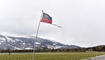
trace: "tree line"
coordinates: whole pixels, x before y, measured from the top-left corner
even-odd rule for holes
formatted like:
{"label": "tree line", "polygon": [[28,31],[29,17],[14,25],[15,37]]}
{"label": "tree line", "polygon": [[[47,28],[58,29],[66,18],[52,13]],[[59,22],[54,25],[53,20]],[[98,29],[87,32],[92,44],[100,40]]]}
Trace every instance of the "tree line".
{"label": "tree line", "polygon": [[[105,52],[105,45],[102,45],[93,47],[83,48],[72,48],[74,49],[68,48],[63,48],[53,49],[55,48],[51,49],[50,49],[46,47],[41,48],[43,47],[40,48],[36,48],[38,49],[34,50],[36,52],[83,52],[92,51]],[[32,52],[34,51],[32,49],[28,50],[23,49],[25,50],[13,50],[7,49],[9,50],[0,50],[1,53],[9,52],[7,53],[15,52],[13,53],[18,52]]]}

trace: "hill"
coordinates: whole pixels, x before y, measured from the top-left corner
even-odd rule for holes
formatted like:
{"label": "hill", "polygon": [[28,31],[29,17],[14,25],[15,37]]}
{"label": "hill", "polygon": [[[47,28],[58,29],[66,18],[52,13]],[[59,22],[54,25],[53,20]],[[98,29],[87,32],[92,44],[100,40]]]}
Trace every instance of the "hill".
{"label": "hill", "polygon": [[33,49],[34,39],[36,43],[35,44],[35,48],[47,47],[49,49],[53,49],[66,48],[72,49],[77,48],[81,48],[79,46],[73,45],[66,45],[58,42],[52,41],[48,39],[39,38],[38,36],[37,42],[35,38],[36,37],[20,37],[8,36],[0,35],[0,50],[9,50],[7,49],[14,50],[28,50]]}

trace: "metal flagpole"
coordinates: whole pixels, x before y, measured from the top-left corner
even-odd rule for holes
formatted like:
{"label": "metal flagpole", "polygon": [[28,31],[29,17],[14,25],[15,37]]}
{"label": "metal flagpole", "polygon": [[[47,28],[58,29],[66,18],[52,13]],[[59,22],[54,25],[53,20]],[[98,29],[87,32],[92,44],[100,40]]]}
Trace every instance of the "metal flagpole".
{"label": "metal flagpole", "polygon": [[[34,39],[34,45],[33,45],[33,55],[32,55],[32,60],[35,60],[34,56],[36,55],[34,54],[35,53],[35,45],[36,44]],[[40,27],[40,20],[38,25],[38,27],[36,32],[36,36],[35,38],[37,42],[38,32],[39,32],[39,27]],[[42,10],[42,15],[43,15],[43,10]],[[42,17],[41,18],[42,18]],[[40,19],[41,20],[41,19]]]}

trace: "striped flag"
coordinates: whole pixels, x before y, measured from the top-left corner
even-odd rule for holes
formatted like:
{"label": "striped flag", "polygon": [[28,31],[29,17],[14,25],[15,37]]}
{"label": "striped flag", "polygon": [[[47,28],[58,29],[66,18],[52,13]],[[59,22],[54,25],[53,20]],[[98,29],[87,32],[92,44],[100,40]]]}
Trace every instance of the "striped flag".
{"label": "striped flag", "polygon": [[40,22],[42,22],[52,24],[52,17],[48,14],[43,12],[42,18]]}

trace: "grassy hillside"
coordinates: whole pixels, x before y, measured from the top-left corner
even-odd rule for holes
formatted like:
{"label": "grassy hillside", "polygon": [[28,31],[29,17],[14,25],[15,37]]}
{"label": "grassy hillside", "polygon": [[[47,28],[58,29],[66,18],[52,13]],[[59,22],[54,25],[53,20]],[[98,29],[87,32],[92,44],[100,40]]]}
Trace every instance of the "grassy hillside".
{"label": "grassy hillside", "polygon": [[[35,60],[79,60],[88,58],[97,56],[105,54],[105,53],[99,52],[68,52],[70,53],[66,52],[61,52],[63,53],[35,53]],[[31,60],[32,58],[32,53],[14,53],[13,55],[13,53],[10,55],[6,53],[0,53],[0,60]]]}

